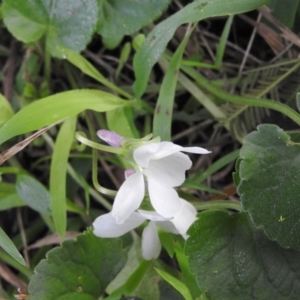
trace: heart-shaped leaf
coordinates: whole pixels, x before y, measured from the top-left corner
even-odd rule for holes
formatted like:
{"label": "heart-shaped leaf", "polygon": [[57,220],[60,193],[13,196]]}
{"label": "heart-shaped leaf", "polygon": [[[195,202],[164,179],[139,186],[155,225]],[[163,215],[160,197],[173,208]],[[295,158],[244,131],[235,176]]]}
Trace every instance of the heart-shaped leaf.
{"label": "heart-shaped leaf", "polygon": [[102,40],[106,47],[111,48],[115,48],[120,42],[125,35],[129,35],[137,31],[143,27],[149,24],[158,17],[159,17],[172,0],[157,0],[147,1],[125,0],[120,1],[116,0],[98,0],[99,6],[99,14],[98,33],[102,36]]}
{"label": "heart-shaped leaf", "polygon": [[20,1],[8,0],[3,0],[3,14],[4,22],[10,32],[18,39],[26,43],[35,41],[44,36],[46,37],[46,45],[52,55],[62,57],[57,48],[59,46],[71,49],[78,52],[84,49],[86,45],[90,40],[96,25],[97,21],[98,6],[96,0],[74,0],[70,1],[40,0],[24,0]]}
{"label": "heart-shaped leaf", "polygon": [[243,207],[250,215],[256,227],[262,228],[270,239],[275,240],[284,247],[289,248],[300,249],[300,210],[299,201],[300,187],[299,183],[300,167],[300,143],[295,142],[299,137],[299,133],[293,135],[294,142],[290,136],[276,125],[259,125],[257,131],[251,133],[245,138],[243,147],[240,152],[240,158],[238,174],[240,181],[238,187],[238,193],[240,194]]}
{"label": "heart-shaped leaf", "polygon": [[41,299],[54,300],[60,299],[93,300],[98,299],[104,292],[107,286],[113,279],[124,265],[126,260],[126,256],[122,249],[120,240],[116,239],[104,239],[96,237],[93,233],[91,229],[86,232],[78,236],[76,241],[70,240],[65,241],[62,246],[54,249],[49,252],[46,259],[42,260],[37,266],[35,270],[35,274],[32,278],[29,285],[29,296],[28,300],[43,300]]}
{"label": "heart-shaped leaf", "polygon": [[214,300],[237,300],[270,299],[283,300],[298,299],[300,294],[300,253],[297,251],[280,247],[277,243],[269,240],[261,230],[255,229],[249,220],[247,214],[243,213],[239,214],[229,214],[223,211],[207,211],[200,214],[198,220],[193,224],[188,232],[190,236],[186,243],[186,254],[189,258],[189,262],[191,270],[196,276],[199,287],[203,290],[207,291],[207,295]]}

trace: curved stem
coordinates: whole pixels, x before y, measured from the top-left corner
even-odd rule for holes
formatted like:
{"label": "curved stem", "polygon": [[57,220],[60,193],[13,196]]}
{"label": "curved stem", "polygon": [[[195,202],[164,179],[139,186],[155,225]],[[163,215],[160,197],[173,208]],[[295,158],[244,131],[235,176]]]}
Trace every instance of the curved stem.
{"label": "curved stem", "polygon": [[242,211],[242,207],[240,202],[229,200],[219,200],[221,201],[217,201],[201,202],[194,205],[197,210],[206,210],[225,209],[231,209],[240,212]]}
{"label": "curved stem", "polygon": [[112,147],[100,144],[86,138],[84,133],[82,132],[76,132],[75,134],[75,138],[82,143],[96,149],[103,151],[117,154],[121,155],[125,153],[124,149],[122,148]]}
{"label": "curved stem", "polygon": [[92,174],[92,178],[93,184],[96,190],[101,193],[107,195],[115,197],[117,193],[117,191],[109,189],[104,187],[99,184],[97,176],[98,176],[97,169],[98,171],[98,166],[97,168],[98,163],[97,150],[95,149],[93,149],[93,155]]}
{"label": "curved stem", "polygon": [[[230,94],[224,91],[220,88],[214,85],[198,72],[196,70],[182,66],[181,68],[184,72],[190,76],[201,86],[214,95],[226,101],[231,102],[242,105],[246,105],[253,106],[269,108],[280,112],[286,115],[296,123],[300,126],[300,114],[288,106],[282,103],[273,100],[263,99],[254,98],[246,96],[239,96]],[[293,69],[294,70],[299,67],[300,63],[299,61]]]}

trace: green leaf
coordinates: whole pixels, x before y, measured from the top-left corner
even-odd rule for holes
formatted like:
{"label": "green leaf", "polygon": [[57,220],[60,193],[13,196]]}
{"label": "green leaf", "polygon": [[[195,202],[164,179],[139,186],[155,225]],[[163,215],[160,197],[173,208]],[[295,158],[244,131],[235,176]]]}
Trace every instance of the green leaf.
{"label": "green leaf", "polygon": [[136,80],[134,84],[134,89],[136,97],[140,98],[145,91],[152,67],[158,60],[179,26],[186,23],[197,22],[203,19],[214,16],[220,16],[240,13],[254,9],[267,3],[269,0],[235,0],[227,1],[213,0],[209,1],[205,0],[197,0],[192,2],[176,13],[156,26],[147,37],[142,46],[142,47],[137,50],[133,63]]}
{"label": "green leaf", "polygon": [[299,219],[300,219],[299,197],[300,191],[299,179],[300,161],[300,144],[292,141],[287,133],[275,125],[259,125],[257,131],[251,133],[245,138],[243,147],[240,152],[239,172],[240,182],[238,186],[238,193],[240,194],[243,207],[250,215],[256,227],[262,228],[271,240],[275,240],[284,247],[296,249],[300,250],[300,241],[299,237],[300,227]]}
{"label": "green leaf", "polygon": [[194,299],[196,299],[202,295],[203,295],[203,293],[199,288],[197,284],[195,276],[190,272],[189,264],[188,259],[184,252],[183,247],[183,242],[179,241],[174,241],[174,247],[176,255],[177,262],[182,274],[183,279],[189,290]]}
{"label": "green leaf", "polygon": [[12,257],[18,262],[23,265],[25,266],[26,265],[24,260],[20,253],[19,253],[17,249],[13,243],[10,239],[2,229],[0,226],[0,247],[1,247]]}
{"label": "green leaf", "polygon": [[106,113],[106,117],[108,125],[109,130],[113,131],[117,133],[122,136],[129,138],[139,138],[139,133],[134,123],[134,119],[133,112],[131,108],[121,108],[110,111]]}
{"label": "green leaf", "polygon": [[171,285],[183,296],[185,300],[193,300],[193,299],[189,290],[185,284],[170,274],[162,270],[155,268],[155,269],[159,275]]}
{"label": "green leaf", "polygon": [[91,38],[97,22],[98,9],[96,0],[84,1],[80,0],[65,1],[45,0],[17,1],[11,0],[3,0],[3,12],[4,22],[8,29],[16,38],[25,43],[33,42],[45,36],[46,45],[51,54],[55,56],[61,57],[60,53],[57,49],[58,46],[69,48],[75,51],[79,52],[84,49]]}
{"label": "green leaf", "polygon": [[[120,300],[120,295],[126,295],[135,296],[139,299],[148,300],[159,300],[158,277],[152,266],[154,265],[149,261],[143,261],[141,254],[141,245],[138,237],[135,237],[134,242],[131,246],[128,252],[128,259],[125,266],[121,271],[106,289],[106,293],[111,295],[106,300]],[[113,291],[117,291],[116,293]]]}
{"label": "green leaf", "polygon": [[22,200],[17,193],[15,185],[13,184],[8,183],[0,182],[0,211],[6,210],[11,208],[24,206],[25,204]]}
{"label": "green leaf", "polygon": [[66,179],[68,162],[69,154],[72,144],[74,140],[75,130],[77,118],[73,117],[66,120],[62,125],[59,132],[54,146],[53,151],[50,170],[50,193],[52,212],[54,222],[57,232],[62,238],[65,234],[67,222],[67,218],[66,213],[67,209],[66,202]]}
{"label": "green leaf", "polygon": [[129,103],[111,94],[105,92],[93,90],[74,90],[60,93],[41,99],[25,107],[6,122],[0,129],[0,144],[17,135],[25,133],[42,128],[42,127],[47,126],[68,117],[74,116],[87,109],[91,109],[100,112],[108,111],[120,107],[127,106]]}
{"label": "green leaf", "polygon": [[160,89],[153,120],[153,137],[160,137],[162,141],[171,141],[171,129],[173,110],[174,101],[177,83],[180,65],[185,48],[191,34],[193,30],[190,30],[189,34],[187,34],[181,43],[172,57],[168,68],[165,75]]}
{"label": "green leaf", "polygon": [[99,22],[97,31],[102,37],[102,41],[107,48],[115,48],[120,42],[125,35],[129,35],[137,31],[143,27],[152,23],[152,21],[159,17],[168,6],[171,0],[157,0],[147,1],[125,0],[120,1],[114,0],[98,0],[99,6]]}
{"label": "green leaf", "polygon": [[127,98],[132,98],[132,96],[126,92],[110,81],[103,75],[86,59],[80,54],[73,51],[69,49],[63,48],[59,48],[60,51],[64,58],[68,60],[69,62],[75,66],[80,69],[80,71],[87,75],[96,80],[105,86],[106,86],[112,90]]}
{"label": "green leaf", "polygon": [[189,238],[186,243],[186,254],[189,258],[190,269],[196,276],[199,287],[203,290],[207,291],[208,296],[214,300],[237,300],[270,299],[283,300],[298,299],[300,292],[300,275],[298,271],[300,267],[300,253],[294,250],[281,248],[277,243],[269,240],[262,231],[253,228],[246,213],[238,214],[231,214],[221,211],[207,211],[200,214],[198,219],[191,227],[189,231]]}
{"label": "green leaf", "polygon": [[103,239],[97,237],[93,234],[91,228],[86,232],[78,236],[76,241],[70,240],[63,242],[62,246],[49,251],[47,255],[47,259],[42,260],[35,269],[35,274],[30,281],[28,289],[30,294],[27,300],[55,300],[59,299],[68,300],[93,300],[98,299],[104,293],[107,286],[113,279],[125,264],[126,258],[125,254],[122,250],[120,239]]}
{"label": "green leaf", "polygon": [[0,93],[0,126],[2,126],[9,118],[13,116],[14,113],[12,109],[10,104],[4,96]]}
{"label": "green leaf", "polygon": [[16,189],[19,196],[26,204],[34,210],[44,215],[51,215],[50,203],[50,199],[49,194],[46,188],[38,181],[29,175],[25,174],[19,174],[17,177]]}
{"label": "green leaf", "polygon": [[271,0],[269,4],[267,5],[269,6],[271,10],[273,15],[279,19],[282,23],[290,28],[293,28],[297,12],[298,9],[299,11],[299,5],[300,1],[298,0],[288,0],[284,1],[280,0]]}

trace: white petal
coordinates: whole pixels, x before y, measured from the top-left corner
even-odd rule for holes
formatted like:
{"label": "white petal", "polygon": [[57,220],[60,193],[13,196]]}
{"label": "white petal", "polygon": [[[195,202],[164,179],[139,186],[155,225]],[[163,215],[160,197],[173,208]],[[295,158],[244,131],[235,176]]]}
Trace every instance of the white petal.
{"label": "white petal", "polygon": [[180,186],[185,180],[185,171],[189,169],[192,165],[190,158],[185,154],[179,152],[163,158],[159,160],[151,160],[148,168],[144,172],[147,177],[151,176],[157,181],[163,185],[167,187],[171,187]]}
{"label": "white petal", "polygon": [[156,153],[159,149],[160,147],[160,143],[151,143],[142,146],[133,151],[133,155],[134,159],[139,166],[144,167],[148,167],[149,162],[152,155]]}
{"label": "white petal", "polygon": [[185,239],[188,237],[186,233],[189,228],[196,219],[197,211],[194,206],[187,201],[182,199],[180,199],[181,205],[181,207],[179,211],[174,215],[173,219],[170,220],[174,225],[178,231]]}
{"label": "white petal", "polygon": [[198,147],[182,147],[182,149],[180,151],[191,153],[202,154],[207,154],[212,152],[204,148]]}
{"label": "white petal", "polygon": [[180,234],[180,232],[179,232],[171,221],[166,221],[162,222],[156,222],[156,225],[165,231],[168,232],[175,234]]}
{"label": "white petal", "polygon": [[115,219],[110,212],[99,217],[93,222],[94,231],[93,231],[96,236],[106,238],[106,237],[110,238],[122,236],[124,234],[141,225],[145,220],[145,218],[141,215],[135,212],[122,224],[117,224]]}
{"label": "white petal", "polygon": [[139,213],[145,218],[152,221],[164,221],[169,220],[165,218],[160,215],[156,212],[155,211],[151,211],[141,210],[139,208],[138,213]]}
{"label": "white petal", "polygon": [[169,218],[173,216],[180,208],[180,202],[179,197],[176,191],[172,188],[166,187],[161,185],[155,180],[154,180],[150,177],[148,177],[148,190],[151,202],[153,207],[157,212],[159,214],[166,218]]}
{"label": "white petal", "polygon": [[162,142],[158,145],[160,146],[157,152],[151,156],[151,160],[157,160],[181,151],[182,147],[171,142],[168,142],[164,141],[166,142]]}
{"label": "white petal", "polygon": [[144,181],[143,174],[138,172],[138,173],[133,174],[126,179],[120,188],[117,194],[113,205],[112,212],[112,216],[116,218],[116,223],[119,224],[123,223],[140,205],[144,197],[145,191],[145,186]]}
{"label": "white petal", "polygon": [[158,235],[155,223],[156,222],[150,221],[148,225],[144,230],[142,236],[142,253],[143,257],[145,260],[149,260],[157,258],[159,255],[161,250],[161,246]]}

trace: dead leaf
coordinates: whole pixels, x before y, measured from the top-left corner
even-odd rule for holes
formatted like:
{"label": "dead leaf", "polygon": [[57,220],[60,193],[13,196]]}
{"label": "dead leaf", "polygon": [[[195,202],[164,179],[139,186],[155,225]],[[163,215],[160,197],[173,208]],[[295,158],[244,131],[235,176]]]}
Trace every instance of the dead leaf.
{"label": "dead leaf", "polygon": [[7,160],[23,149],[30,143],[35,139],[42,135],[44,133],[52,127],[63,121],[64,120],[60,120],[60,121],[46,127],[38,131],[22,141],[5,151],[0,154],[0,165],[4,163]]}

